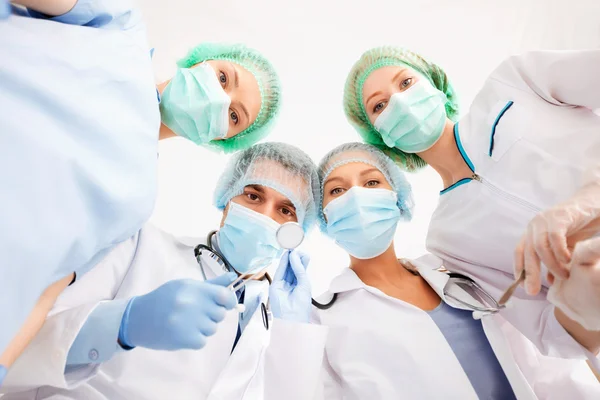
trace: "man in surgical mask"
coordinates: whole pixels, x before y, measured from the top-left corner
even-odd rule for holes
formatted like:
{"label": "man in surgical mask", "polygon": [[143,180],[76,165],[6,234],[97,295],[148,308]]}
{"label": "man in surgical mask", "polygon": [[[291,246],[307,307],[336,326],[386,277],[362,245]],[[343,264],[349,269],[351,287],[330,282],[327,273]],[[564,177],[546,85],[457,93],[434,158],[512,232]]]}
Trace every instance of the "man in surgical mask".
{"label": "man in surgical mask", "polygon": [[[297,250],[289,251],[281,249],[275,235],[281,223],[298,222],[306,232],[314,222],[316,214],[315,199],[320,195],[315,165],[300,149],[281,143],[262,143],[234,156],[219,180],[214,197],[215,205],[224,212],[220,230],[206,230],[207,237],[196,239],[178,239],[148,224],[135,236],[118,246],[95,268],[68,288],[60,297],[41,331],[9,372],[3,391],[19,393],[5,395],[2,400],[59,397],[94,399],[168,398],[201,399],[312,398],[317,385],[327,328],[310,324],[311,291],[306,272],[308,257]],[[251,274],[271,263],[278,266],[272,286],[265,277],[247,282],[243,289],[233,292],[228,286],[238,274]]]}

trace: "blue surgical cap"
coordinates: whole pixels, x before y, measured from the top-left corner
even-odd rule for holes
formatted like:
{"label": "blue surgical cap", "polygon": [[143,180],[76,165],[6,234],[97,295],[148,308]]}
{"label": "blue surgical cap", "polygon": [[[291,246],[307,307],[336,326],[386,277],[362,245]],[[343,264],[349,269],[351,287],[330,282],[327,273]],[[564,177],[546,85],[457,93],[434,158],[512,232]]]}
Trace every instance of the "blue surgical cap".
{"label": "blue surgical cap", "polygon": [[318,217],[320,228],[325,233],[327,225],[323,211],[323,187],[325,182],[332,171],[341,166],[351,163],[362,163],[370,165],[378,169],[385,177],[388,182],[396,193],[398,198],[397,205],[404,220],[409,221],[412,217],[412,212],[414,205],[414,201],[412,195],[412,189],[403,172],[391,159],[375,146],[357,142],[340,145],[329,152],[322,160],[318,168],[319,184],[319,204]]}
{"label": "blue surgical cap", "polygon": [[320,198],[318,177],[316,166],[308,155],[296,147],[288,144],[275,142],[268,142],[255,145],[241,152],[235,154],[229,162],[221,176],[214,193],[214,204],[219,210],[223,210],[232,198],[243,193],[246,186],[251,185],[262,185],[273,189],[287,197],[295,205],[298,221],[306,232],[314,224],[316,217],[316,201]]}

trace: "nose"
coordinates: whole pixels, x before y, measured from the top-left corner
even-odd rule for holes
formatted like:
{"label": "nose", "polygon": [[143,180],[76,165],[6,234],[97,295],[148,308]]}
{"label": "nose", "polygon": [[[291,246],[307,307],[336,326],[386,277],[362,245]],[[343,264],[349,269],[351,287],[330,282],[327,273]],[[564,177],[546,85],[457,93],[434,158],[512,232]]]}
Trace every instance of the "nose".
{"label": "nose", "polygon": [[278,223],[282,223],[279,220],[279,213],[278,215],[276,204],[273,202],[266,202],[257,211],[266,216]]}

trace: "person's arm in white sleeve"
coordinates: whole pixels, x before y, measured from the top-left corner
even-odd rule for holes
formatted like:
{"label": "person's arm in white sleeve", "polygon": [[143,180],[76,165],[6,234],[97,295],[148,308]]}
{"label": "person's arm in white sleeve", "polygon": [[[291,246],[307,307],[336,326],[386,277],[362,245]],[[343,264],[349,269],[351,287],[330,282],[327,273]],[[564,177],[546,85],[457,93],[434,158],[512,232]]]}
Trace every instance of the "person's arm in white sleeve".
{"label": "person's arm in white sleeve", "polygon": [[[67,368],[67,360],[72,347],[89,318],[96,311],[106,309],[105,302],[114,304],[111,311],[105,310],[107,314],[118,312],[117,302],[112,302],[129,268],[137,246],[138,234],[136,236],[118,245],[93,269],[66,289],[57,300],[55,305],[39,332],[9,370],[0,392],[15,392],[33,389],[46,385],[61,388],[69,388],[91,378],[96,372],[99,364],[89,364],[75,368]],[[106,347],[98,345],[103,352]],[[101,329],[110,330],[109,326]],[[73,353],[73,360],[77,359]]]}
{"label": "person's arm in white sleeve", "polygon": [[124,313],[131,299],[121,299],[109,301],[100,302],[90,314],[78,334],[70,348],[67,357],[65,371],[67,374],[74,371],[79,368],[85,368],[90,364],[99,364],[109,360],[116,352],[125,350],[119,343],[119,335]]}
{"label": "person's arm in white sleeve", "polygon": [[521,90],[532,92],[549,102],[556,105],[581,106],[594,110],[600,107],[600,76],[598,72],[600,68],[600,49],[590,49],[588,50],[556,51],[532,51],[511,57],[506,60],[491,74],[490,79],[498,81]]}
{"label": "person's arm in white sleeve", "polygon": [[141,16],[134,8],[131,0],[53,0],[49,1],[39,0],[16,0],[12,2],[27,7],[30,16],[34,18],[45,19],[67,24],[98,28],[105,28],[121,30],[127,30],[138,26],[141,22]]}
{"label": "person's arm in white sleeve", "polygon": [[512,298],[508,308],[501,311],[501,315],[532,342],[539,350],[542,355],[558,358],[573,359],[586,359],[590,356],[588,352],[595,353],[597,349],[585,347],[587,343],[581,343],[564,328],[564,314],[546,300],[536,299],[522,299]]}

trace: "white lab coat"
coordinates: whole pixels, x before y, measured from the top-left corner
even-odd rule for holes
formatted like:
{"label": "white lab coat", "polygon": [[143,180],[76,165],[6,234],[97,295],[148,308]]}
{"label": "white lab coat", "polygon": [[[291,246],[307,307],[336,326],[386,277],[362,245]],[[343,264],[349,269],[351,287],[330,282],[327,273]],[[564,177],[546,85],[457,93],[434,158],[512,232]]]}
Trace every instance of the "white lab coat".
{"label": "white lab coat", "polygon": [[[324,364],[322,400],[387,399],[421,400],[436,399],[477,399],[477,395],[454,353],[435,323],[426,312],[408,303],[388,296],[379,290],[364,284],[352,270],[347,269],[334,280],[329,289],[318,301],[327,303],[334,292],[339,294],[337,300],[330,309],[316,311],[314,319],[329,328]],[[485,333],[516,395],[519,400],[540,399],[600,399],[600,386],[584,361],[556,359],[542,356],[528,340],[507,323],[501,314],[484,316],[482,322]],[[445,302],[443,289],[448,281],[448,275],[437,270],[442,266],[441,260],[432,254],[413,261],[419,272]],[[474,300],[468,293],[458,288],[453,294],[461,293],[471,304]]]}
{"label": "white lab coat", "polygon": [[[562,52],[538,51],[508,58],[493,72],[473,102],[469,111],[459,122],[454,132],[463,155],[481,180],[471,180],[442,194],[431,220],[426,242],[428,251],[444,259],[448,269],[465,274],[485,283],[498,295],[513,281],[513,253],[530,220],[541,211],[568,199],[590,179],[600,179],[600,117],[591,111],[600,107],[600,50]],[[506,316],[508,320],[536,344],[544,354],[567,358],[585,358],[586,352],[566,337],[548,342],[548,330],[557,330],[553,304],[546,304],[545,318],[537,321]],[[514,296],[526,298],[524,291],[518,289]],[[546,288],[546,270],[543,266],[542,274]],[[545,298],[544,290],[539,298]]]}
{"label": "white lab coat", "polygon": [[[239,314],[233,309],[219,326],[217,334],[209,338],[205,347],[201,350],[159,351],[141,348],[120,352],[103,364],[91,364],[65,374],[66,357],[70,348],[87,317],[100,301],[125,299],[151,291],[169,280],[187,278],[203,280],[202,274],[193,252],[194,247],[206,239],[182,241],[148,224],[133,238],[119,246],[97,266],[63,293],[38,336],[9,372],[3,390],[21,392],[7,395],[2,399],[83,399],[90,400],[173,399],[181,400],[190,399],[309,399],[313,397],[317,386],[327,328],[315,325],[294,323],[274,318],[271,331],[265,329],[260,305],[245,328],[232,354],[231,350],[236,336]],[[214,262],[205,272],[209,280],[220,272]],[[261,301],[266,302],[268,294],[267,283],[251,282],[263,285]]]}

